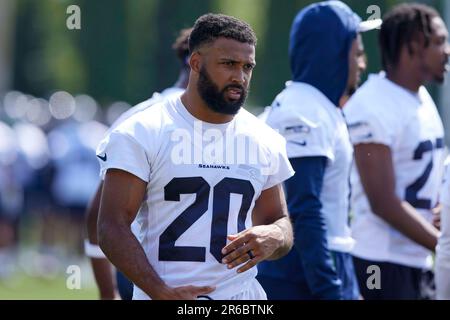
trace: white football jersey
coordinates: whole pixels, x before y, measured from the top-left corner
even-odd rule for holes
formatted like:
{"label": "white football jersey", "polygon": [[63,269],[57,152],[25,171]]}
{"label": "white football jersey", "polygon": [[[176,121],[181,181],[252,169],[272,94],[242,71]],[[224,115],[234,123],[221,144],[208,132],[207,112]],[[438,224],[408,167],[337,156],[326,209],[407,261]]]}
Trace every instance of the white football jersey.
{"label": "white football jersey", "polygon": [[[369,76],[368,81],[358,90],[345,106],[344,111],[347,121],[352,142],[355,145],[362,143],[376,143],[388,146],[391,151],[395,177],[395,190],[398,198],[408,202],[420,212],[430,223],[432,217],[431,210],[437,203],[442,171],[444,152],[444,133],[443,126],[435,105],[424,86],[415,94],[386,79],[384,73]],[[360,181],[359,176],[355,167],[352,176],[352,199],[355,216],[351,226],[356,243],[353,254],[364,259],[390,262],[417,268],[430,268],[432,263],[430,252],[414,242],[392,227],[382,219],[373,213]]]}
{"label": "white football jersey", "polygon": [[266,106],[263,111],[262,113],[257,116],[261,121],[266,122],[267,118],[271,111],[272,107],[270,106]]}
{"label": "white football jersey", "polygon": [[287,153],[289,158],[320,156],[326,157],[328,161],[325,171],[320,199],[327,230],[327,240],[329,249],[342,252],[349,252],[354,244],[348,224],[349,202],[349,181],[353,152],[344,118],[341,110],[335,106],[318,90],[309,84],[297,82],[288,82],[286,87],[275,99],[266,121],[271,127],[277,130],[285,137],[287,144]]}
{"label": "white football jersey", "polygon": [[184,93],[185,89],[180,88],[176,87],[170,87],[160,92],[154,92],[151,98],[140,103],[134,106],[120,115],[118,119],[114,121],[114,122],[110,127],[105,136],[106,136],[120,124],[135,114],[146,109],[156,103],[164,100],[165,99],[169,99],[173,97],[179,97]]}
{"label": "white football jersey", "polygon": [[[161,278],[170,286],[199,285],[214,285],[217,289],[209,295],[214,299],[223,299],[234,296],[247,287],[256,274],[256,268],[238,275],[235,269],[230,270],[223,264],[221,250],[227,243],[226,235],[242,231],[252,225],[251,213],[255,203],[262,191],[278,184],[294,174],[286,155],[284,139],[262,122],[242,108],[232,121],[224,124],[213,124],[200,121],[193,117],[183,105],[180,98],[174,98],[154,105],[134,115],[112,131],[99,154],[105,161],[100,160],[103,175],[109,168],[117,168],[131,173],[148,183],[146,198],[140,208],[136,218],[140,228],[137,237],[145,251],[149,262]],[[149,299],[147,295],[135,285],[133,299]]]}
{"label": "white football jersey", "polygon": [[440,300],[450,300],[450,157],[448,157],[445,162],[445,171],[440,194],[440,203],[442,204],[441,217],[441,233],[436,250],[435,280],[436,286],[436,298]]}
{"label": "white football jersey", "polygon": [[[134,106],[119,116],[110,127],[106,133],[104,137],[97,148],[96,153],[98,155],[102,154],[104,150],[106,144],[108,140],[108,135],[118,126],[126,120],[135,114],[144,110],[159,102],[161,102],[165,99],[169,99],[181,96],[185,89],[176,87],[169,87],[160,93],[156,92],[153,93],[152,97]],[[138,225],[134,221],[131,226],[133,234],[137,234],[138,230]]]}

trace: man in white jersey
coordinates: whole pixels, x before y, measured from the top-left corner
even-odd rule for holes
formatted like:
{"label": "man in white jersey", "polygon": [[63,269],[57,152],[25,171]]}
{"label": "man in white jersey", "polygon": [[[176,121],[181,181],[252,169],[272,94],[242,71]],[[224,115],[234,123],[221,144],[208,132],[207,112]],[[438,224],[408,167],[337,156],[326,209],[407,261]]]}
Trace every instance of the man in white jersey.
{"label": "man in white jersey", "polygon": [[[116,295],[110,262],[106,258],[101,250],[98,246],[97,237],[97,224],[101,193],[103,182],[101,182],[86,211],[86,220],[88,237],[85,241],[85,252],[91,258],[91,262],[100,295],[100,299],[114,299]],[[176,54],[180,63],[180,69],[178,78],[174,85],[162,91],[161,93],[155,92],[151,98],[135,106],[122,114],[112,125],[105,136],[106,136],[120,124],[133,115],[152,106],[157,103],[169,98],[181,96],[187,86],[189,75],[189,65],[187,60],[189,56],[188,40],[191,29],[181,29],[179,34],[172,47]],[[118,271],[116,275],[117,288],[121,298],[128,301],[132,298],[133,284]],[[104,139],[98,148],[97,154],[102,154],[105,146],[108,140]]]}
{"label": "man in white jersey", "polygon": [[438,244],[436,248],[436,262],[435,269],[436,291],[436,298],[439,300],[450,300],[450,157],[448,157],[445,163],[445,168],[444,177],[440,194],[440,202],[442,206],[440,226],[441,234],[438,240]]}
{"label": "man in white jersey", "polygon": [[[435,105],[423,84],[430,81],[439,83],[443,82],[450,49],[447,42],[448,32],[438,13],[428,6],[415,4],[403,4],[394,8],[384,16],[379,38],[379,42],[385,73],[370,76],[368,81],[351,97],[344,110],[355,151],[356,167],[352,176],[352,200],[355,217],[352,223],[352,234],[356,241],[353,255],[361,293],[365,299],[421,299],[427,296],[426,288],[432,285],[429,271],[432,266],[431,254],[436,246],[439,232],[432,224],[433,210],[437,205],[443,160],[444,134],[443,127]],[[377,271],[379,281],[367,281]]]}
{"label": "man in white jersey", "polygon": [[[347,5],[339,1],[325,1],[308,5],[298,13],[291,28],[289,54],[293,79],[275,99],[266,120],[269,125],[279,130],[286,139],[289,159],[296,172],[295,176],[286,182],[287,201],[294,228],[294,249],[282,259],[262,263],[258,268],[258,278],[266,291],[269,299],[359,299],[359,292],[350,252],[354,243],[348,225],[349,203],[349,178],[352,159],[352,148],[340,104],[341,99],[355,91],[361,74],[365,68],[364,51],[360,32],[370,29]],[[374,29],[382,21],[371,21],[369,26]]]}
{"label": "man in white jersey", "polygon": [[[101,158],[102,171],[105,175],[98,225],[99,244],[111,262],[135,284],[133,299],[195,299],[203,295],[213,299],[266,299],[265,294],[256,279],[256,264],[262,260],[279,258],[288,252],[292,244],[292,232],[280,183],[294,174],[286,155],[284,139],[278,134],[241,107],[245,100],[255,62],[256,36],[249,25],[235,18],[223,15],[207,14],[197,19],[189,39],[191,73],[187,89],[181,97],[159,103],[131,117],[111,132]],[[136,238],[130,230],[130,223],[136,219],[140,227]]]}

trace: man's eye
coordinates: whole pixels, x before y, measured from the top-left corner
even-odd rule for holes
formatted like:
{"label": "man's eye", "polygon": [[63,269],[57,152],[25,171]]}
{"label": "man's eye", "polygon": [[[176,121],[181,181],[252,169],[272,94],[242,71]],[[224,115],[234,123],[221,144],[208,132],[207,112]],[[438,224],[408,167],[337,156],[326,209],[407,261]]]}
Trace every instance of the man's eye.
{"label": "man's eye", "polygon": [[247,70],[251,70],[255,67],[251,64],[247,64],[243,67]]}
{"label": "man's eye", "polygon": [[441,37],[437,39],[436,44],[438,45],[442,45],[446,43],[447,41],[448,40],[444,37]]}
{"label": "man's eye", "polygon": [[234,62],[230,61],[224,62],[224,64],[228,66],[233,66],[234,64]]}

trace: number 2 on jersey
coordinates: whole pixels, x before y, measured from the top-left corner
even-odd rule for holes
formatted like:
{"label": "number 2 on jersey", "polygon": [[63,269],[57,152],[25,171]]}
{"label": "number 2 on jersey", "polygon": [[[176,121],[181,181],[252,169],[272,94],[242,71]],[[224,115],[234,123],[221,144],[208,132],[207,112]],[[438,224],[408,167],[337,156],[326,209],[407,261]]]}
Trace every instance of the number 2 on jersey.
{"label": "number 2 on jersey", "polygon": [[[159,241],[159,261],[191,261],[204,262],[206,258],[206,247],[180,246],[175,246],[176,240],[187,230],[204,214],[208,211],[208,205],[211,186],[201,177],[189,177],[187,178],[174,178],[164,188],[165,201],[180,201],[180,194],[196,194],[195,201],[176,218],[166,229],[161,235]],[[213,187],[213,200],[210,248],[210,252],[219,263],[222,259],[221,250],[226,244],[229,210],[231,193],[242,194],[242,200],[238,216],[237,227],[238,232],[244,231],[247,213],[250,208],[255,191],[251,183],[246,180],[231,178],[225,178]]]}
{"label": "number 2 on jersey", "polygon": [[[418,198],[418,193],[420,189],[424,187],[431,173],[433,166],[433,160],[432,156],[430,161],[427,165],[424,172],[411,184],[406,188],[405,196],[405,200],[409,203],[414,207],[420,209],[431,209],[432,206],[431,199],[424,199]],[[432,141],[428,140],[421,142],[415,150],[414,153],[413,160],[421,160],[423,156],[426,152],[430,152],[436,149],[443,148],[443,138],[436,138],[436,143],[434,146]]]}

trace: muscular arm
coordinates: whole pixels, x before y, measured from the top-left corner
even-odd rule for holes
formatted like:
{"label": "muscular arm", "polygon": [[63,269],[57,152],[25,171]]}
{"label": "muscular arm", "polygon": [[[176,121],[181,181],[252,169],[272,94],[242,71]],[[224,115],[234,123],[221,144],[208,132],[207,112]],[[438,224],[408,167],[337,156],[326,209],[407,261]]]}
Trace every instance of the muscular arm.
{"label": "muscular arm", "polygon": [[[292,227],[288,216],[286,204],[283,191],[281,184],[278,185],[263,191],[260,196],[256,201],[252,216],[254,227],[247,229],[236,235],[231,235],[227,238],[232,241],[222,250],[224,257],[223,262],[228,264],[228,268],[233,268],[244,263],[236,272],[243,272],[251,268],[261,261],[266,260],[275,260],[287,254],[292,246],[293,240]],[[248,253],[250,249],[255,258],[250,259]]]}
{"label": "muscular arm", "polygon": [[[99,289],[100,297],[102,299],[115,299],[115,285],[110,262],[105,258],[90,258],[96,283]],[[103,182],[101,182],[97,189],[96,193],[89,205],[86,212],[86,222],[88,238],[89,242],[94,245],[98,245],[97,236],[97,224],[100,201],[103,184]]]}
{"label": "muscular arm", "polygon": [[214,288],[208,287],[199,287],[189,286],[174,288],[167,286],[150,264],[142,247],[131,231],[130,226],[136,215],[145,195],[147,183],[133,175],[125,171],[114,169],[109,169],[105,177],[98,221],[98,229],[99,243],[109,260],[135,284],[153,299],[195,299],[198,295],[210,293]]}
{"label": "muscular arm", "polygon": [[408,203],[399,199],[395,192],[395,176],[392,161],[392,155],[389,147],[379,144],[359,144],[355,146],[355,159],[362,184],[371,206],[373,212],[403,234],[415,242],[429,250],[434,251],[439,233],[420,213]]}
{"label": "muscular arm", "polygon": [[255,204],[252,217],[254,226],[268,225],[273,227],[273,237],[279,241],[280,241],[280,246],[265,260],[275,260],[280,258],[288,253],[292,247],[293,243],[293,235],[292,226],[289,217],[283,189],[280,183],[278,185],[263,191]]}

